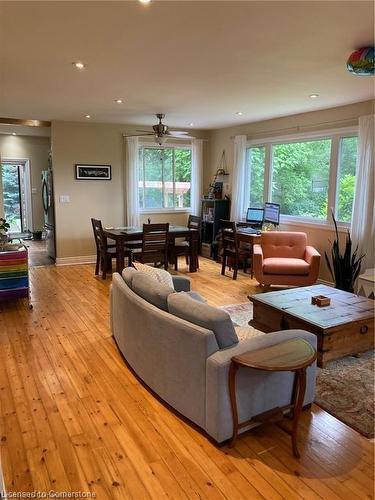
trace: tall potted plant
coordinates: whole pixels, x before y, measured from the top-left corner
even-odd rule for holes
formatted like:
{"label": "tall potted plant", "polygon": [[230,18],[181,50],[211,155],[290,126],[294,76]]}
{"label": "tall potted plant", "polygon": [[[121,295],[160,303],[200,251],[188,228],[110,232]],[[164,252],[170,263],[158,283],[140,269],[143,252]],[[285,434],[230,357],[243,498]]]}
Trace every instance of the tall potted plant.
{"label": "tall potted plant", "polygon": [[335,240],[333,242],[331,252],[331,262],[326,251],[325,253],[325,257],[327,264],[329,270],[335,283],[335,287],[342,290],[353,293],[355,282],[359,275],[361,268],[361,262],[365,255],[358,256],[358,245],[353,252],[352,249],[352,242],[349,230],[347,230],[344,253],[340,253],[339,236],[336,220],[332,212],[332,218],[334,223],[336,236]]}

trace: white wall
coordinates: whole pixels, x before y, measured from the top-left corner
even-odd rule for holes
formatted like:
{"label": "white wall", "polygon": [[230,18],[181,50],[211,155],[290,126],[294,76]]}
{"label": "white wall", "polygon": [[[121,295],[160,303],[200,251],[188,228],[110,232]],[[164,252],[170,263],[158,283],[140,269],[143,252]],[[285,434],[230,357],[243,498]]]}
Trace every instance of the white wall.
{"label": "white wall", "polygon": [[[258,139],[275,136],[280,136],[303,132],[357,125],[359,116],[374,113],[374,101],[368,101],[345,106],[317,111],[290,116],[259,122],[245,124],[233,127],[214,130],[209,133],[209,167],[205,172],[204,183],[206,190],[216,170],[223,150],[225,149],[228,169],[231,174],[233,162],[233,136],[238,135],[245,135],[250,139]],[[329,252],[334,235],[333,231],[302,225],[280,225],[280,230],[299,231],[307,232],[309,244],[315,246],[322,255],[320,277],[325,280],[332,281],[324,259],[324,251]],[[341,234],[343,241],[346,234]],[[229,184],[231,184],[231,176],[229,176]]]}
{"label": "white wall", "polygon": [[[128,133],[144,127],[127,125],[54,121],[52,125],[51,134],[54,178],[57,260],[72,257],[78,257],[91,256],[95,254],[95,248],[90,219],[94,217],[102,220],[103,225],[120,226],[125,224],[124,149],[123,133]],[[112,164],[112,181],[90,181],[74,180],[74,167],[75,163]],[[142,222],[146,222],[149,216],[153,222],[169,222],[173,224],[186,224],[188,213],[166,213],[164,214],[144,214]],[[60,203],[59,199],[60,195],[70,195],[70,203]],[[194,137],[205,137],[204,133],[194,130]]]}
{"label": "white wall", "polygon": [[[33,229],[43,228],[44,220],[41,187],[41,171],[48,168],[48,155],[50,147],[50,137],[25,136],[21,135],[14,136],[12,135],[0,134],[0,158],[13,159],[27,159],[30,161],[31,179],[31,188],[36,189],[36,193],[31,195],[32,203],[32,207]],[[2,186],[0,183],[0,215],[3,215],[2,198]]]}

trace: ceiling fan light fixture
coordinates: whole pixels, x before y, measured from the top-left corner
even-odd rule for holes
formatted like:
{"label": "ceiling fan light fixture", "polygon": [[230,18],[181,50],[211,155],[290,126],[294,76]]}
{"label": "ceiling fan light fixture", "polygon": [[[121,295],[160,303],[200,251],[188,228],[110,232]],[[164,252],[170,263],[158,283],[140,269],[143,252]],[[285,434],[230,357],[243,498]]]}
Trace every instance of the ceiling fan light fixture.
{"label": "ceiling fan light fixture", "polygon": [[160,146],[164,144],[167,138],[167,137],[163,135],[163,136],[156,135],[154,136],[155,138],[155,142],[160,145]]}

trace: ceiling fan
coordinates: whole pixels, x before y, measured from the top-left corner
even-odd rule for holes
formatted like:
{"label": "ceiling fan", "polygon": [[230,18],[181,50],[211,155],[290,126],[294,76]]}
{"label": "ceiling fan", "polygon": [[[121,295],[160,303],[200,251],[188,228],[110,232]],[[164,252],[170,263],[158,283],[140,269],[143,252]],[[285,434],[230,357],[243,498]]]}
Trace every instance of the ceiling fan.
{"label": "ceiling fan", "polygon": [[137,137],[150,136],[154,136],[155,140],[157,144],[161,145],[165,142],[167,138],[190,139],[195,139],[191,136],[186,131],[174,130],[170,130],[168,126],[161,122],[165,118],[165,114],[158,114],[154,115],[158,118],[159,122],[158,124],[152,126],[153,131],[141,130],[136,131],[141,133],[126,136],[129,137],[135,136]]}

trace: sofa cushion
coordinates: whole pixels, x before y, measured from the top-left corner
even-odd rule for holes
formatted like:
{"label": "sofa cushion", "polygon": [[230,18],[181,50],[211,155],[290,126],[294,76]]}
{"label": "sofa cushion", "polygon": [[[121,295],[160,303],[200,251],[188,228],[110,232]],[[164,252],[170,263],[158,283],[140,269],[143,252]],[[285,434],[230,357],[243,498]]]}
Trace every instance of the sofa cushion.
{"label": "sofa cushion", "polygon": [[215,334],[216,340],[220,349],[227,348],[239,342],[231,319],[228,313],[224,311],[194,299],[185,293],[176,293],[168,296],[168,309],[170,313],[180,318],[207,329],[211,331]]}
{"label": "sofa cushion", "polygon": [[310,266],[305,260],[296,258],[283,258],[279,257],[277,258],[274,257],[270,258],[265,258],[263,261],[263,271],[265,274],[282,275],[308,275],[310,270]]}
{"label": "sofa cushion", "polygon": [[190,291],[186,292],[180,292],[182,293],[186,293],[186,295],[187,295],[195,300],[196,300],[203,303],[207,303],[207,300],[203,297],[197,292],[193,291]]}
{"label": "sofa cushion", "polygon": [[134,275],[132,279],[132,290],[138,295],[150,303],[161,309],[168,311],[168,306],[167,299],[170,294],[175,294],[175,290],[171,287],[164,285],[160,283],[152,276],[142,272],[138,271]]}
{"label": "sofa cushion", "polygon": [[127,267],[123,269],[122,273],[122,277],[127,285],[128,287],[132,289],[132,280],[135,273],[137,273],[137,271],[135,268],[131,267]]}
{"label": "sofa cushion", "polygon": [[172,277],[170,273],[164,269],[155,268],[135,261],[134,266],[137,270],[148,274],[156,279],[160,283],[169,287],[174,288],[173,281]]}

